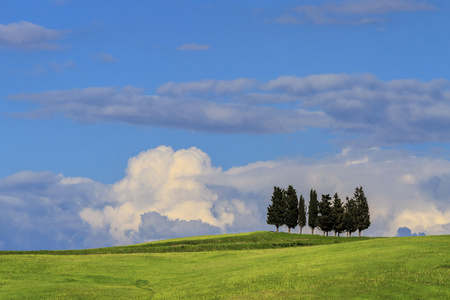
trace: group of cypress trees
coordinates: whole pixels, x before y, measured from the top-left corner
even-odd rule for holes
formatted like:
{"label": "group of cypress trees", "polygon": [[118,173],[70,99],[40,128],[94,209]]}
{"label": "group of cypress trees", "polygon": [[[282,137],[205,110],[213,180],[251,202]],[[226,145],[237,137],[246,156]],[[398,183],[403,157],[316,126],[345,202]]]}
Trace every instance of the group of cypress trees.
{"label": "group of cypress trees", "polygon": [[314,234],[314,229],[318,228],[322,230],[324,235],[332,231],[339,236],[342,232],[347,232],[347,237],[357,230],[360,236],[362,231],[368,228],[371,223],[368,203],[362,187],[356,188],[352,198],[346,197],[346,203],[342,202],[337,193],[334,194],[333,198],[328,194],[323,194],[320,203],[317,198],[317,192],[311,188],[310,195],[310,199],[307,210],[303,196],[297,197],[296,191],[290,184],[287,190],[275,186],[271,201],[267,211],[267,224],[274,225],[279,233],[279,227],[284,225],[288,227],[288,233],[293,228],[299,226],[301,235],[304,226],[308,225],[311,229],[311,233]]}

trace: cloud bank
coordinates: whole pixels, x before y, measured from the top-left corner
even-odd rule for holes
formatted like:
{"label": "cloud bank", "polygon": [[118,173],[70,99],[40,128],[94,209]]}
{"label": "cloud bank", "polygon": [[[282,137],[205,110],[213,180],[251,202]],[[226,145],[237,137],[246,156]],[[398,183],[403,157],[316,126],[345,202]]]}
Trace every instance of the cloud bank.
{"label": "cloud bank", "polygon": [[31,50],[39,49],[50,50],[59,50],[63,48],[60,45],[51,41],[53,41],[62,38],[63,34],[61,31],[49,29],[43,27],[26,21],[19,21],[21,22],[6,24],[0,24],[0,49],[7,47]]}
{"label": "cloud bank", "polygon": [[54,91],[35,94],[23,94],[12,96],[11,99],[32,101],[39,104],[42,108],[23,114],[15,114],[20,117],[37,118],[48,117],[59,113],[69,118],[85,123],[100,122],[122,122],[135,125],[150,126],[159,126],[171,128],[179,128],[200,131],[232,133],[260,133],[291,132],[304,129],[305,125],[315,125],[320,127],[322,123],[326,123],[326,117],[320,112],[309,111],[302,109],[281,109],[273,107],[264,107],[231,102],[219,103],[200,97],[146,95],[130,94],[128,88],[126,91],[113,88],[88,88],[63,91]]}
{"label": "cloud bank", "polygon": [[366,146],[374,146],[422,142],[450,142],[450,90],[450,81],[443,79],[424,81],[413,79],[402,79],[387,81],[378,80],[373,74],[321,74],[303,77],[283,76],[264,82],[246,78],[231,80],[207,80],[180,83],[170,82],[158,87],[156,95],[144,95],[139,89],[131,87],[120,89],[105,87],[52,91],[30,94],[12,95],[10,99],[16,101],[30,101],[39,105],[38,109],[14,115],[19,117],[42,118],[60,114],[77,121],[86,123],[97,122],[120,122],[143,126],[158,126],[208,132],[268,134],[302,131],[308,128],[326,128],[343,137],[358,137],[357,142]]}
{"label": "cloud bank", "polygon": [[346,149],[339,155],[314,161],[300,159],[258,162],[225,170],[213,166],[208,155],[197,148],[183,149],[176,151],[166,146],[159,146],[129,159],[125,178],[108,186],[85,178],[74,178],[48,172],[22,172],[0,179],[0,245],[1,249],[59,249],[96,247],[128,244],[175,237],[274,229],[266,224],[266,212],[274,185],[285,187],[291,184],[308,199],[308,193],[311,188],[317,189],[319,195],[338,192],[342,199],[352,195],[356,186],[362,185],[369,200],[371,212],[372,226],[364,233],[373,236],[395,236],[400,228],[407,227],[410,231],[428,234],[450,234],[450,163],[445,160],[412,157],[399,152],[376,149],[361,151]]}

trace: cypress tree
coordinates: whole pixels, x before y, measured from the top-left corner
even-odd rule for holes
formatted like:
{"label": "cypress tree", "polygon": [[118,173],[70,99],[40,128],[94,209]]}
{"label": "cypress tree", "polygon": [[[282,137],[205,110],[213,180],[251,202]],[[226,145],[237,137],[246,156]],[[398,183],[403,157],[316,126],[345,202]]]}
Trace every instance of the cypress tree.
{"label": "cypress tree", "polygon": [[354,197],[357,207],[357,217],[358,215],[357,224],[357,228],[359,232],[359,238],[361,235],[361,231],[366,229],[371,225],[370,218],[369,208],[368,204],[367,199],[364,193],[362,186],[361,187],[355,189]]}
{"label": "cypress tree", "polygon": [[294,186],[289,185],[288,188],[285,193],[286,201],[286,206],[287,210],[286,211],[285,220],[284,224],[288,227],[288,232],[290,233],[291,228],[295,228],[297,226],[298,222],[298,198],[296,192],[296,190],[292,187]]}
{"label": "cypress tree", "polygon": [[300,234],[302,234],[302,230],[305,225],[306,227],[307,222],[306,215],[306,209],[305,200],[302,195],[300,195],[299,206],[298,223],[300,230]]}
{"label": "cypress tree", "polygon": [[319,227],[323,232],[323,234],[328,236],[328,232],[332,230],[333,228],[334,223],[333,216],[333,210],[331,204],[331,198],[329,194],[325,194],[327,195],[322,195],[322,198],[319,204],[319,216],[318,221]]}
{"label": "cypress tree", "polygon": [[340,232],[341,233],[345,230],[344,223],[344,207],[342,202],[337,193],[335,193],[333,199],[333,222],[334,220],[333,229],[334,233],[335,231],[335,237],[337,232],[338,236],[340,236]]}
{"label": "cypress tree", "polygon": [[311,229],[311,233],[314,234],[314,230],[318,225],[318,208],[317,193],[315,190],[311,189],[310,194],[310,199],[308,209],[308,225]]}
{"label": "cypress tree", "polygon": [[346,233],[347,231],[347,236],[351,236],[352,232],[355,232],[357,229],[357,218],[358,220],[357,211],[357,207],[356,203],[354,199],[350,199],[346,196],[346,202],[344,206],[344,226]]}
{"label": "cypress tree", "polygon": [[274,186],[274,189],[273,194],[271,200],[272,204],[269,205],[267,210],[267,221],[266,219],[267,224],[276,226],[276,231],[279,232],[279,227],[283,225],[284,225],[286,206],[284,200],[283,194],[283,190],[276,186]]}

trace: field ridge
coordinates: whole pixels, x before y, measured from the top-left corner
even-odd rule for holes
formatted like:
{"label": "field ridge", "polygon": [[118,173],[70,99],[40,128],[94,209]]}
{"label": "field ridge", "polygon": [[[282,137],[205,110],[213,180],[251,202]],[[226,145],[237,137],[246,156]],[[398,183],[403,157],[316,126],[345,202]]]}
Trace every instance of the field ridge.
{"label": "field ridge", "polygon": [[70,250],[49,250],[27,251],[0,251],[0,255],[23,254],[69,255],[107,254],[144,253],[192,252],[214,251],[270,249],[322,245],[353,242],[368,240],[374,238],[362,237],[340,237],[305,234],[301,234],[280,232],[257,231],[257,232],[203,236],[171,239],[125,246],[118,246],[88,249]]}

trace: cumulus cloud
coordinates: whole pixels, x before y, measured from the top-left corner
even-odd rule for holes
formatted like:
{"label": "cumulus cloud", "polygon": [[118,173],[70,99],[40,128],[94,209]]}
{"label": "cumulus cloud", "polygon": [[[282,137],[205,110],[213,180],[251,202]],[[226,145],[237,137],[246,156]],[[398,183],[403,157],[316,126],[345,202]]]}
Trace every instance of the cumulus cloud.
{"label": "cumulus cloud", "polygon": [[123,179],[111,185],[97,183],[87,178],[74,178],[48,172],[22,172],[0,179],[0,244],[4,249],[58,249],[96,247],[144,242],[153,240],[205,234],[230,233],[274,229],[265,223],[266,212],[274,185],[285,187],[290,184],[308,199],[309,189],[316,188],[319,194],[331,194],[337,191],[342,199],[353,194],[355,187],[362,185],[369,201],[372,225],[364,234],[374,236],[397,236],[399,228],[407,227],[412,232],[427,234],[450,234],[450,197],[446,187],[439,188],[437,193],[430,192],[437,186],[446,184],[450,175],[450,162],[438,159],[413,157],[400,152],[376,149],[361,150],[345,149],[341,154],[313,161],[300,158],[293,160],[264,161],[224,170],[213,166],[208,155],[197,148],[183,149],[176,151],[166,145],[143,152],[129,160],[126,175]]}
{"label": "cumulus cloud", "polygon": [[185,44],[179,47],[177,50],[184,51],[203,51],[208,50],[211,48],[210,45],[204,44],[196,44],[190,43],[192,44]]}
{"label": "cumulus cloud", "polygon": [[232,225],[237,215],[250,213],[243,208],[244,204],[235,198],[230,202],[218,199],[218,195],[212,191],[197,177],[211,175],[222,170],[212,167],[209,156],[197,148],[175,151],[171,147],[162,146],[143,152],[129,160],[126,178],[112,185],[104,185],[85,178],[74,178],[48,172],[21,172],[0,180],[0,201],[2,205],[1,219],[2,225],[0,240],[5,249],[43,249],[96,247],[110,245],[135,243],[164,238],[225,232],[227,227]]}
{"label": "cumulus cloud", "polygon": [[[432,196],[425,187],[430,177],[447,178],[449,161],[426,158],[409,157],[402,153],[373,148],[365,151],[346,150],[339,155],[312,162],[297,160],[288,160],[260,162],[241,167],[232,168],[225,172],[206,178],[207,182],[224,186],[230,186],[239,191],[241,195],[257,195],[261,198],[268,199],[273,185],[285,187],[290,184],[296,187],[299,193],[307,194],[310,188],[316,188],[319,194],[331,194],[337,191],[344,200],[346,195],[351,197],[356,186],[362,185],[369,199],[372,221],[372,226],[367,232],[372,235],[393,236],[399,227],[406,226],[417,232],[425,232],[429,234],[440,234],[447,233],[446,224],[450,223],[450,200],[447,196],[444,201]],[[247,205],[253,202],[246,196],[247,200],[243,202]]]}
{"label": "cumulus cloud", "polygon": [[241,133],[256,133],[260,134],[305,131],[308,127],[326,128],[343,137],[358,137],[356,142],[367,147],[405,143],[428,142],[450,142],[450,90],[450,82],[444,78],[427,81],[415,79],[402,79],[383,81],[370,74],[320,74],[303,77],[283,76],[264,82],[243,78],[232,80],[205,80],[181,83],[170,82],[158,87],[156,95],[145,95],[137,88],[128,87],[121,89],[102,87],[44,92],[31,94],[20,94],[11,96],[10,100],[35,102],[39,105],[38,109],[14,115],[19,117],[40,118],[60,114],[80,122],[121,122],[143,126],[158,126],[212,132]]}
{"label": "cumulus cloud", "polygon": [[84,209],[80,215],[82,219],[91,224],[94,228],[103,227],[106,223],[109,227],[111,235],[121,242],[131,242],[130,237],[124,234],[129,231],[138,232],[141,221],[141,215],[147,212],[156,212],[168,217],[173,220],[199,221],[221,228],[232,223],[234,217],[225,210],[220,210],[220,206],[217,202],[218,198],[217,194],[213,193],[201,182],[194,178],[200,174],[207,175],[218,171],[212,167],[208,156],[200,150],[195,148],[175,152],[169,147],[163,146],[144,152],[129,160],[126,177],[112,186],[111,191],[111,199],[115,199],[117,206],[107,206],[100,210],[89,208]]}
{"label": "cumulus cloud", "polygon": [[63,34],[63,31],[48,29],[43,27],[26,21],[21,21],[17,23],[0,24],[0,49],[6,47],[32,50],[36,49],[53,50],[58,50],[62,49],[62,46],[52,41],[62,38]]}
{"label": "cumulus cloud", "polygon": [[82,222],[78,214],[82,207],[90,205],[91,201],[100,197],[104,190],[104,186],[91,180],[83,178],[71,178],[49,172],[31,172],[27,171],[14,174],[0,180],[0,227],[0,239],[3,249],[22,249],[27,250],[80,248],[84,247],[84,241],[89,235],[91,230],[89,225]]}
{"label": "cumulus cloud", "polygon": [[345,0],[347,1],[331,2],[330,1],[317,5],[301,5],[294,8],[296,15],[282,15],[276,21],[281,24],[290,24],[311,23],[321,25],[350,25],[354,26],[383,23],[387,20],[382,16],[392,13],[400,12],[427,11],[435,10],[435,7],[425,2],[420,2],[408,0],[380,0],[376,1],[366,0]]}

